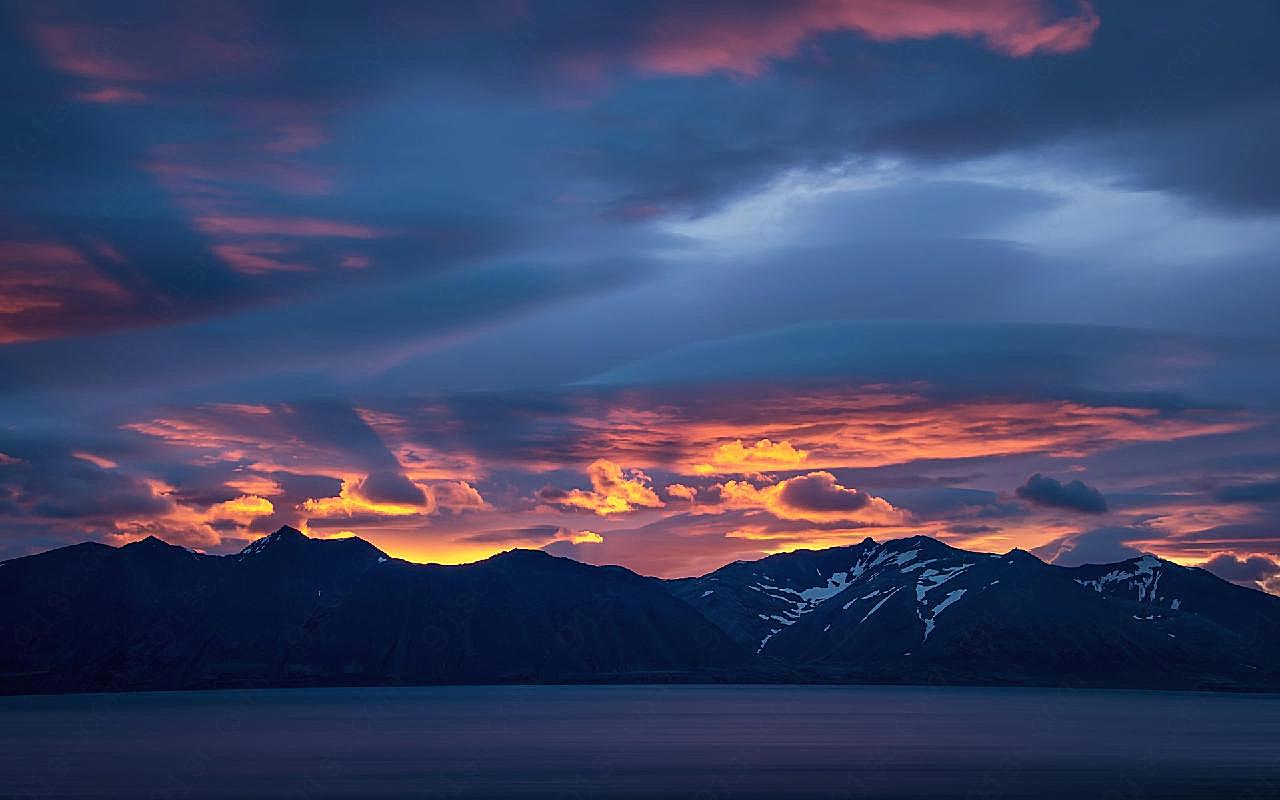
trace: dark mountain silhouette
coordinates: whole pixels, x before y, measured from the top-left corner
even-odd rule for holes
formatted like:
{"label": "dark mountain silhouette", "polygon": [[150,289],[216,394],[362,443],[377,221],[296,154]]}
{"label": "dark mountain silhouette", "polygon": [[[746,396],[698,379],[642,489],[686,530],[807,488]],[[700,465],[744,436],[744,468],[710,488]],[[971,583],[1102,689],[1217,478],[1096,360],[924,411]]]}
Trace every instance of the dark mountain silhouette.
{"label": "dark mountain silhouette", "polygon": [[150,538],[119,548],[86,543],[0,564],[0,690],[11,692],[377,683],[475,682],[680,679],[680,673],[733,666],[742,657],[734,642],[690,607],[669,594],[662,583],[618,567],[594,567],[535,551],[513,551],[465,566],[418,565],[391,558],[361,539],[314,540],[291,528],[284,528],[231,556],[206,556]]}
{"label": "dark mountain silhouette", "polygon": [[1016,550],[1001,556],[966,552],[925,537],[775,555],[755,562],[736,562],[699,578],[660,582],[619,567],[591,566],[537,551],[516,550],[463,566],[421,565],[393,559],[359,538],[319,540],[286,527],[230,556],[204,555],[151,538],[118,548],[89,543],[0,563],[0,693],[304,685],[604,681],[870,681],[1278,689],[1280,680],[1280,598],[1232,585],[1207,573],[1146,556],[1108,565],[1061,569]]}
{"label": "dark mountain silhouette", "polygon": [[1152,687],[1280,688],[1280,598],[1228,583],[1199,568],[1188,568],[1148,555],[1109,565],[1066,568],[1049,565],[1020,549],[1001,555],[971,553],[923,536],[879,544],[869,539],[855,546],[780,554],[753,562],[736,562],[700,578],[674,582],[674,591],[743,645],[754,650],[762,664],[773,662],[798,676],[813,680],[1015,683]]}

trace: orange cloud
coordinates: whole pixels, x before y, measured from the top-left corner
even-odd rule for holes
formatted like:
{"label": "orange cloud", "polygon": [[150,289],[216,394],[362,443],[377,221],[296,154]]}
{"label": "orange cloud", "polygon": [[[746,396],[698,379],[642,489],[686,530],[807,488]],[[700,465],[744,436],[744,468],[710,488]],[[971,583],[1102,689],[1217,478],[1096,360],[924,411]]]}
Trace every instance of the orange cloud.
{"label": "orange cloud", "polygon": [[217,411],[256,416],[267,416],[273,413],[271,408],[267,406],[258,404],[230,403],[219,403],[209,406]]}
{"label": "orange cloud", "polygon": [[367,515],[378,517],[404,517],[445,512],[456,515],[466,512],[488,510],[492,508],[472,485],[465,481],[443,481],[424,487],[422,504],[380,501],[369,497],[365,478],[348,475],[343,478],[339,496],[307,499],[300,506],[301,511],[322,519]]}
{"label": "orange cloud", "polygon": [[433,511],[444,511],[455,514],[471,511],[489,510],[491,507],[474,487],[466,481],[446,481],[434,484],[427,488]]}
{"label": "orange cloud", "polygon": [[599,534],[590,530],[581,530],[583,531],[571,532],[563,539],[574,544],[600,544],[604,542],[604,538]]}
{"label": "orange cloud", "polygon": [[226,481],[225,485],[242,493],[267,497],[277,496],[283,493],[283,489],[278,482],[267,477],[251,474],[242,478]]}
{"label": "orange cloud", "polygon": [[109,536],[123,542],[131,541],[154,535],[172,543],[201,548],[215,547],[222,544],[225,535],[230,534],[233,539],[250,538],[249,526],[257,519],[271,515],[275,510],[273,504],[262,496],[244,495],[201,509],[181,504],[174,500],[174,487],[159,479],[145,479],[144,483],[150,488],[152,495],[167,504],[164,512],[144,518],[117,518],[112,521],[113,529]]}
{"label": "orange cloud", "polygon": [[1046,3],[1035,0],[796,0],[728,13],[688,6],[657,22],[635,60],[642,70],[664,74],[699,75],[721,70],[753,77],[765,71],[770,60],[795,56],[802,43],[818,35],[836,32],[853,32],[877,41],[913,40],[949,36],[978,39],[988,47],[1009,56],[1024,57],[1042,53],[1069,53],[1088,46],[1101,21],[1089,2],[1080,2],[1074,15],[1057,19]]}
{"label": "orange cloud", "polygon": [[670,497],[685,500],[691,503],[695,501],[697,492],[696,488],[676,483],[678,484],[671,484],[666,486],[666,492]]}
{"label": "orange cloud", "polygon": [[659,508],[665,505],[651,487],[651,481],[642,472],[633,469],[627,476],[618,464],[606,459],[598,459],[589,466],[587,472],[592,487],[590,491],[575,489],[566,492],[559,490],[543,490],[542,498],[553,505],[565,508],[577,508],[591,511],[600,516],[630,512],[642,508]]}
{"label": "orange cloud", "polygon": [[780,519],[816,522],[844,522],[868,525],[902,525],[911,522],[911,515],[895,507],[884,499],[838,483],[834,475],[824,470],[782,481],[776,484],[760,488],[746,481],[729,481],[721,486],[721,498],[729,508],[761,508]]}
{"label": "orange cloud", "polygon": [[415,433],[408,419],[399,414],[371,408],[357,408],[356,413],[366,425],[375,431],[395,457],[405,475],[415,482],[455,479],[465,480],[473,483],[484,474],[484,466],[475,455],[467,452],[449,451],[415,440]]}
{"label": "orange cloud", "polygon": [[76,458],[93,464],[102,469],[113,469],[119,466],[117,463],[109,459],[86,452],[73,452],[72,456]]}
{"label": "orange cloud", "polygon": [[766,437],[749,446],[744,446],[741,439],[737,439],[730,443],[719,445],[713,452],[708,463],[694,465],[694,471],[699,474],[758,472],[774,470],[785,470],[798,469],[808,457],[808,452],[796,449],[790,442],[782,441],[775,443]]}
{"label": "orange cloud", "polygon": [[[471,420],[443,400],[389,408],[362,408],[356,412],[399,464],[385,469],[424,492],[420,502],[409,493],[361,492],[368,455],[326,435],[309,436],[298,410],[284,404],[267,407],[204,406],[166,414],[128,426],[184,450],[188,463],[218,462],[236,471],[224,484],[244,495],[271,498],[279,508],[281,473],[331,477],[344,482],[336,497],[310,497],[294,509],[294,523],[329,530],[350,529],[401,556],[454,563],[483,557],[510,547],[574,541],[554,533],[569,521],[555,512],[591,512],[602,540],[593,557],[668,574],[789,548],[838,544],[859,540],[872,527],[878,537],[926,533],[965,547],[1002,552],[1014,546],[1029,548],[1079,532],[1079,521],[1049,514],[979,516],[981,509],[951,509],[945,519],[917,518],[879,497],[837,481],[840,471],[922,462],[926,473],[951,460],[1039,456],[1077,457],[1136,442],[1157,442],[1250,429],[1262,418],[1241,412],[1193,409],[1174,412],[1043,400],[944,400],[884,387],[802,388],[764,388],[747,399],[710,392],[662,397],[622,392],[572,395],[568,410],[534,411],[515,425],[501,418],[485,422],[513,437],[502,446],[472,451]],[[1144,549],[1198,563],[1207,553],[1242,549],[1241,533],[1208,528],[1256,523],[1241,503],[1224,511],[1196,510],[1193,503],[1159,502],[1152,507],[1121,510],[1149,521],[1154,541]],[[587,488],[550,487],[535,493],[535,509],[513,487],[536,485],[536,474],[586,462]],[[776,484],[750,472],[772,471],[795,475]],[[481,496],[480,481],[492,478],[506,490]],[[700,479],[698,466],[716,466],[726,478]],[[448,525],[433,524],[432,514],[449,515]],[[558,432],[552,447],[542,439],[548,429]],[[632,530],[630,514],[644,521]],[[656,486],[647,471],[664,478]]]}
{"label": "orange cloud", "polygon": [[274,507],[270,500],[259,496],[246,495],[214,505],[206,513],[208,520],[230,520],[247,524],[257,518],[271,515],[274,511]]}
{"label": "orange cloud", "polygon": [[[253,426],[245,424],[248,420],[231,418],[218,413],[219,409],[196,409],[186,413],[154,418],[122,425],[124,429],[159,439],[170,445],[202,451],[203,461],[238,461],[245,458],[246,452],[272,449],[279,446],[278,442],[269,441]],[[261,464],[261,471],[272,471],[275,465]]]}
{"label": "orange cloud", "polygon": [[302,511],[319,518],[349,517],[360,515],[395,517],[419,515],[426,513],[429,509],[424,500],[423,506],[400,503],[376,502],[364,496],[359,489],[364,479],[358,476],[348,476],[343,479],[339,495],[335,497],[311,498],[304,501],[300,507]]}
{"label": "orange cloud", "polygon": [[[747,460],[742,470],[872,468],[929,460],[949,460],[1033,454],[1077,458],[1126,444],[1164,441],[1247,430],[1259,422],[1243,413],[1200,411],[1167,414],[1155,409],[1088,405],[1067,401],[1016,401],[994,400],[938,402],[924,397],[873,388],[790,393],[778,392],[752,399],[750,405],[731,400],[720,404],[709,398],[701,402],[705,407],[616,408],[605,410],[590,408],[572,420],[580,429],[579,451],[602,453],[646,468],[662,467],[687,475],[708,473],[708,453],[718,454],[727,441],[729,459],[735,451],[733,442],[769,439],[775,452],[782,443],[805,455],[801,465]],[[743,446],[744,455],[755,448]]]}

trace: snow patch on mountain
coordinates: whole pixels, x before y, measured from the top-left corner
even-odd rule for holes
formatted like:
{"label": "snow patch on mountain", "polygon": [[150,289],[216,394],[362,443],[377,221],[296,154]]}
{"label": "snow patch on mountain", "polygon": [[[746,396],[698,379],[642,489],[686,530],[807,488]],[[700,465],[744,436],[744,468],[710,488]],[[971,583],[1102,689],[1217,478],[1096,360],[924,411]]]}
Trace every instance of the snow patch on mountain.
{"label": "snow patch on mountain", "polygon": [[897,587],[890,592],[875,605],[859,622],[860,625],[865,622],[873,615],[891,598],[903,587]]}
{"label": "snow patch on mountain", "polygon": [[937,617],[941,612],[960,599],[966,593],[967,589],[957,589],[949,593],[943,601],[933,607],[927,618],[921,618],[925,625],[924,635],[922,641],[927,640],[935,627]]}
{"label": "snow patch on mountain", "polygon": [[1138,602],[1154,603],[1158,600],[1157,591],[1163,572],[1163,562],[1155,556],[1145,555],[1125,567],[1114,569],[1094,580],[1076,579],[1076,583],[1100,593],[1116,593],[1124,591],[1136,592],[1136,598]]}

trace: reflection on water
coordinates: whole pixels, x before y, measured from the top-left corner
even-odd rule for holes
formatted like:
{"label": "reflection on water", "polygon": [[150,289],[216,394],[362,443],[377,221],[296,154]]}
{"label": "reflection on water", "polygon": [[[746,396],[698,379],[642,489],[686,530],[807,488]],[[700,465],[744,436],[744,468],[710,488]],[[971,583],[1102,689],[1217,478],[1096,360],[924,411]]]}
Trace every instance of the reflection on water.
{"label": "reflection on water", "polygon": [[1280,797],[1280,696],[1027,689],[836,687],[595,686],[591,687],[467,687],[301,690],[0,698],[0,796],[9,797],[335,798],[446,797],[886,797],[1091,797]]}

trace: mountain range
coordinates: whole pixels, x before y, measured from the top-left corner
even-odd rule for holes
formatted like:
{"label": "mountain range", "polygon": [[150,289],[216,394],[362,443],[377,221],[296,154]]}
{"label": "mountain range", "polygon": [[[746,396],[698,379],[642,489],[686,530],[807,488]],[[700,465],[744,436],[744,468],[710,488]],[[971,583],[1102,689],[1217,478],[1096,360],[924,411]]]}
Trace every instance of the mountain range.
{"label": "mountain range", "polygon": [[287,526],[230,556],[207,555],[151,538],[118,547],[89,542],[0,563],[0,693],[330,685],[540,682],[884,682],[1280,690],[1280,598],[1232,584],[1210,574],[1147,555],[1111,564],[1068,568],[1050,565],[1019,549],[1000,555],[964,551],[925,536],[787,553],[731,564],[697,578],[660,581],[617,566],[594,566],[532,550],[512,550],[472,564],[449,566],[395,560],[360,538],[315,539]]}

